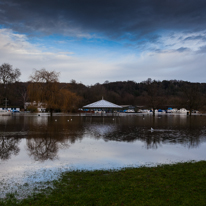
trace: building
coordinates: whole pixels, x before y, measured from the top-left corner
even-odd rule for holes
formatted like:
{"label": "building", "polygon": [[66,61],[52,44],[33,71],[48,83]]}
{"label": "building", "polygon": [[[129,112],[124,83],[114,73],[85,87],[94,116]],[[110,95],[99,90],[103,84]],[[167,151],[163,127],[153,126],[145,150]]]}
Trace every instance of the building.
{"label": "building", "polygon": [[30,106],[33,106],[37,108],[38,112],[45,112],[46,110],[46,105],[44,103],[38,102],[38,103],[35,101],[31,102],[25,102],[24,109],[26,109]]}
{"label": "building", "polygon": [[83,110],[88,112],[99,113],[103,114],[106,113],[113,113],[118,111],[122,109],[122,107],[120,106],[105,100],[102,98],[103,99],[96,102],[89,104],[85,106],[83,106]]}

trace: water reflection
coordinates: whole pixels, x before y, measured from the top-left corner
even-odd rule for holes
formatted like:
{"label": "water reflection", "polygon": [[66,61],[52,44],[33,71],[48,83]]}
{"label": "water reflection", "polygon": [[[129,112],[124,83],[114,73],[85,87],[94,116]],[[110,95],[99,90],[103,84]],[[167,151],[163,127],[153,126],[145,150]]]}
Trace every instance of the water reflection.
{"label": "water reflection", "polygon": [[[29,184],[35,187],[34,181],[47,181],[52,178],[52,174],[57,174],[60,168],[64,170],[72,169],[103,169],[118,168],[128,166],[138,166],[148,164],[157,164],[193,160],[205,160],[206,156],[206,116],[192,116],[191,118],[184,115],[165,115],[153,117],[149,115],[138,115],[119,117],[84,117],[54,116],[20,115],[22,114],[9,117],[0,117],[0,197],[4,197],[6,192],[11,192],[11,188],[15,189],[16,181],[19,184],[30,182]],[[27,187],[21,194],[31,193]],[[11,181],[13,185],[6,183],[6,179]],[[155,129],[151,133],[151,127]],[[24,178],[29,175],[30,178]]]}
{"label": "water reflection", "polygon": [[[106,141],[134,142],[138,140],[144,142],[145,148],[148,149],[157,149],[164,144],[180,144],[186,146],[184,147],[193,148],[198,147],[201,143],[206,142],[206,138],[205,117],[196,116],[191,118],[185,115],[181,115],[177,116],[158,116],[154,118],[151,116],[144,117],[144,122],[141,117],[130,117],[123,120],[119,118],[114,122],[102,120],[93,119],[85,122],[86,127],[86,131],[94,138],[98,139],[102,138]],[[151,127],[155,128],[154,131],[149,130]]]}
{"label": "water reflection", "polygon": [[[89,137],[98,140],[102,139],[106,142],[114,141],[121,142],[133,143],[138,141],[143,143],[146,149],[157,149],[162,146],[167,144],[174,145],[182,145],[187,148],[197,148],[201,143],[206,142],[206,116],[192,116],[191,118],[185,115],[156,116],[154,119],[151,115],[139,116],[133,116],[104,118],[100,117],[76,117],[58,116],[54,117],[46,116],[23,116],[19,115],[0,119],[0,156],[1,160],[7,160],[13,156],[11,155],[18,155],[20,150],[18,146],[22,138],[27,140],[25,146],[27,153],[33,160],[38,161],[54,160],[58,159],[58,154],[60,150],[67,150],[77,141],[82,141],[85,137]],[[152,127],[155,129],[152,133],[150,129]]]}
{"label": "water reflection", "polygon": [[35,161],[39,161],[52,160],[58,159],[58,150],[60,149],[64,149],[69,148],[69,144],[66,143],[58,140],[51,137],[44,137],[42,138],[28,138],[26,142],[27,146],[28,153],[30,157],[33,157]]}
{"label": "water reflection", "polygon": [[20,139],[13,137],[9,137],[1,136],[0,139],[0,159],[4,161],[10,159],[12,155],[18,155],[18,154],[20,150],[18,146],[19,142],[20,144]]}
{"label": "water reflection", "polygon": [[71,123],[73,122],[68,123],[68,119],[64,118],[63,119],[57,118],[45,117],[42,122],[40,118],[36,118],[34,123],[30,125],[30,130],[31,130],[28,135],[26,142],[27,149],[29,156],[33,158],[36,161],[54,160],[58,159],[58,151],[64,149],[69,149],[70,144],[76,143],[74,142],[83,138],[83,130],[80,126],[79,124]]}

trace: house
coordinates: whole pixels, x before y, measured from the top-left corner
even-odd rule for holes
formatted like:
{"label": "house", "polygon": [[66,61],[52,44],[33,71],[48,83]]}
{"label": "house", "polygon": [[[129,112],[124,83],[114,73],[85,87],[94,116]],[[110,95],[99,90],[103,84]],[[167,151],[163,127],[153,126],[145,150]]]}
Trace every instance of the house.
{"label": "house", "polygon": [[30,106],[33,106],[37,108],[38,112],[45,112],[46,110],[46,105],[44,103],[40,102],[36,103],[38,102],[34,101],[32,102],[25,102],[24,109],[26,109]]}

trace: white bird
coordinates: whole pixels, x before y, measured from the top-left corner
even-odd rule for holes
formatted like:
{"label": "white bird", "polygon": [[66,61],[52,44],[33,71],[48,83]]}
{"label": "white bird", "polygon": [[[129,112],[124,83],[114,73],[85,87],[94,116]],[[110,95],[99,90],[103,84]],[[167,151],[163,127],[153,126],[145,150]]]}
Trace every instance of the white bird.
{"label": "white bird", "polygon": [[151,126],[151,131],[155,131],[154,130]]}
{"label": "white bird", "polygon": [[72,119],[71,120],[72,122]]}

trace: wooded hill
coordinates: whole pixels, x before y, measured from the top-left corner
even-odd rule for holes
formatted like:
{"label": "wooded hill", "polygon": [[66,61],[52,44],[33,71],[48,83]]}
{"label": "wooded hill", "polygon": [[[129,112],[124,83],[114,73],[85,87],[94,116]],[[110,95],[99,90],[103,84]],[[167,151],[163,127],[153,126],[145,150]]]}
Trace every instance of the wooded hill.
{"label": "wooded hill", "polygon": [[[79,108],[85,105],[99,100],[103,97],[104,99],[119,105],[126,105],[143,106],[146,108],[157,108],[166,109],[169,107],[174,107],[179,108],[184,107],[190,110],[195,110],[206,111],[206,83],[192,83],[184,81],[178,80],[167,80],[161,81],[151,80],[150,78],[145,81],[139,83],[132,81],[124,81],[110,82],[106,81],[105,83],[101,84],[98,83],[90,86],[86,86],[81,83],[77,83],[74,79],[69,83],[57,83],[59,91],[63,89],[64,93],[67,90],[76,95],[78,99],[73,107],[67,110],[71,112],[75,112]],[[24,107],[24,103],[31,100],[28,94],[28,88],[29,82],[16,82],[5,85],[0,83],[0,107],[5,107],[5,98],[8,98],[8,107],[20,107],[22,110]],[[64,95],[61,95],[59,101],[64,101]]]}

